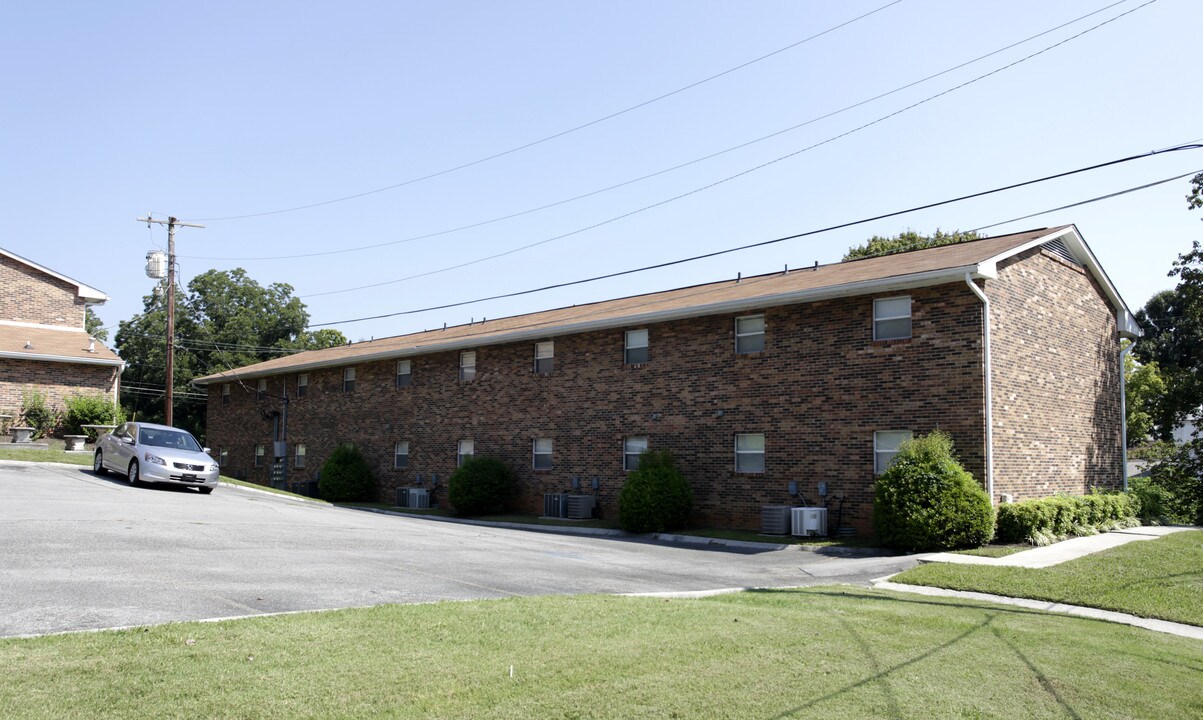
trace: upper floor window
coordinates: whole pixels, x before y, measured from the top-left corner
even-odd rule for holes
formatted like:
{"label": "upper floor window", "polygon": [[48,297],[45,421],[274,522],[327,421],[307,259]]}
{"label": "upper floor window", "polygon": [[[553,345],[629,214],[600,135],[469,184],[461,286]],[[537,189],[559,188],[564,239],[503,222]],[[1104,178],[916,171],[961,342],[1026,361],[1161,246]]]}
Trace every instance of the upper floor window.
{"label": "upper floor window", "polygon": [[761,433],[747,433],[735,435],[735,471],[741,473],[763,473],[765,469],[765,435]]}
{"label": "upper floor window", "polygon": [[257,400],[262,400],[266,399],[267,393],[267,382],[266,378],[260,378],[257,383]]}
{"label": "upper floor window", "polygon": [[538,374],[548,374],[552,372],[554,364],[554,340],[535,343],[535,353],[534,372]]}
{"label": "upper floor window", "polygon": [[648,362],[649,354],[648,329],[633,330],[626,331],[624,345],[624,362],[631,365],[644,363]]}
{"label": "upper floor window", "polygon": [[221,400],[222,404],[228,404],[230,400],[231,390],[231,383],[224,383],[221,387]]}
{"label": "upper floor window", "polygon": [[634,436],[624,438],[624,456],[623,463],[624,471],[631,471],[637,469],[641,454],[648,449],[648,438],[645,436]]}
{"label": "upper floor window", "polygon": [[474,380],[476,373],[476,351],[465,351],[460,353],[459,370],[459,380],[465,382]]}
{"label": "upper floor window", "polygon": [[395,444],[394,453],[394,469],[404,469],[408,468],[409,462],[409,445],[408,441],[400,441]]}
{"label": "upper floor window", "polygon": [[912,332],[911,298],[907,296],[874,299],[874,340],[887,340],[912,338]]}
{"label": "upper floor window", "polygon": [[900,446],[903,442],[912,438],[912,432],[908,430],[902,431],[879,431],[874,433],[874,475],[880,475],[885,472],[897,454]]}
{"label": "upper floor window", "polygon": [[533,459],[532,468],[538,470],[546,470],[552,468],[552,459],[553,443],[552,439],[546,438],[542,438],[533,440]]}
{"label": "upper floor window", "polygon": [[354,391],[356,382],[356,367],[348,367],[343,369],[343,392],[349,393]]}
{"label": "upper floor window", "polygon": [[298,443],[295,447],[294,454],[294,468],[304,468],[306,465],[306,445]]}
{"label": "upper floor window", "polygon": [[765,347],[765,323],[764,314],[735,318],[736,354],[744,354],[762,352]]}
{"label": "upper floor window", "polygon": [[306,396],[309,382],[309,377],[307,373],[302,373],[297,376],[297,389],[296,393],[297,397],[302,397]]}
{"label": "upper floor window", "polygon": [[396,388],[409,387],[411,380],[412,363],[408,358],[403,360],[398,360],[396,366]]}
{"label": "upper floor window", "polygon": [[474,441],[469,439],[458,440],[457,449],[457,467],[462,466],[468,460],[474,456]]}

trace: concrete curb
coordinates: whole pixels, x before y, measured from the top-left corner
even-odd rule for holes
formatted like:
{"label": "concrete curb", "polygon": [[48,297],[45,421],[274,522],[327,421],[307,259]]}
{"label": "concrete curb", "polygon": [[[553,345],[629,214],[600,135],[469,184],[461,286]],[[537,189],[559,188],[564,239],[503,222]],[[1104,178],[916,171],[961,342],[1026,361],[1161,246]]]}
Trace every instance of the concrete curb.
{"label": "concrete curb", "polygon": [[872,582],[873,588],[937,597],[946,597],[982,601],[1053,613],[1062,614],[1128,625],[1163,633],[1199,640],[1203,640],[1203,627],[1168,621],[1146,618],[1119,612],[1033,599],[1015,598],[984,593],[912,585],[890,582],[888,577]]}

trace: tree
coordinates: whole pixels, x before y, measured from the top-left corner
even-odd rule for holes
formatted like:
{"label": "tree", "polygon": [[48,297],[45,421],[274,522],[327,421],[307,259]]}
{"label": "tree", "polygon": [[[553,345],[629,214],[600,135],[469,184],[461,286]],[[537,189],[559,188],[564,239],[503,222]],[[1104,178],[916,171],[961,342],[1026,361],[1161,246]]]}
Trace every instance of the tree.
{"label": "tree", "polygon": [[108,337],[108,330],[103,327],[104,323],[97,314],[93,311],[91,306],[85,306],[85,331],[92,337],[101,342],[107,341]]}
{"label": "tree", "polygon": [[922,235],[910,230],[896,236],[884,237],[875,235],[863,244],[850,247],[842,261],[846,261],[879,256],[939,246],[955,244],[983,238],[984,236],[974,231],[961,231],[957,230],[947,233],[937,228],[933,235]]}
{"label": "tree", "polygon": [[[345,336],[337,330],[306,331],[309,315],[300,299],[292,296],[292,286],[280,282],[263,287],[240,268],[230,271],[210,270],[192,279],[185,293],[176,293],[176,346],[174,368],[175,424],[203,437],[205,405],[189,385],[193,378],[271,359],[287,353],[347,344]],[[163,388],[165,383],[166,330],[166,297],[161,287],[144,298],[144,312],[127,321],[122,321],[116,334],[117,351],[128,363],[121,382],[132,390],[124,399],[127,412],[131,417],[161,421],[165,416],[162,397],[149,397],[133,388]]]}
{"label": "tree", "polygon": [[1140,364],[1129,354],[1124,356],[1125,364],[1125,402],[1128,433],[1127,438],[1129,446],[1138,445],[1150,437],[1156,428],[1155,419],[1160,413],[1160,408],[1166,392],[1166,384],[1155,361]]}

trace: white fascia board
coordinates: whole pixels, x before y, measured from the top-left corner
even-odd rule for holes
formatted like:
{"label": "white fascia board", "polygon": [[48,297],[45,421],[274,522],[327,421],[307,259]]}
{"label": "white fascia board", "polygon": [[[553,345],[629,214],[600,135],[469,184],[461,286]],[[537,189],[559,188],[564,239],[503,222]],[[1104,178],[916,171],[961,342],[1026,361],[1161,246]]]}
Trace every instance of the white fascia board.
{"label": "white fascia board", "polygon": [[[482,338],[460,338],[444,343],[435,343],[396,350],[368,352],[352,357],[294,365],[287,368],[245,372],[229,371],[205,382],[191,381],[194,386],[203,387],[213,383],[297,373],[385,360],[534,340],[540,340],[598,330],[650,324],[696,317],[701,317],[845,297],[917,288],[949,283],[962,283],[967,272],[978,278],[995,278],[994,265],[986,263],[892,277],[695,306],[580,322],[544,328],[536,328]],[[806,268],[790,272],[809,272]]]}
{"label": "white fascia board", "polygon": [[76,286],[78,296],[89,304],[103,304],[110,298],[101,291],[81,283],[74,279],[52,270],[9,251],[0,248],[0,253],[22,263],[69,284]]}
{"label": "white fascia board", "polygon": [[16,321],[6,320],[0,320],[0,325],[4,326],[15,327],[50,330],[68,332],[77,332],[82,333],[86,332],[85,328],[81,327],[54,325]]}
{"label": "white fascia board", "polygon": [[84,358],[17,352],[8,352],[0,351],[0,358],[27,360],[73,364],[116,366],[124,367],[124,361],[101,358]]}

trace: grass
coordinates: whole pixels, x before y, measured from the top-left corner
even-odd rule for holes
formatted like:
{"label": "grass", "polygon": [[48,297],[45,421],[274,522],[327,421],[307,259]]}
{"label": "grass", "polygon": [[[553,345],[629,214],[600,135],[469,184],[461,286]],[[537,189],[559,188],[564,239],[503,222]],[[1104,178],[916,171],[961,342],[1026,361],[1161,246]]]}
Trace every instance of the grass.
{"label": "grass", "polygon": [[221,483],[244,487],[289,497],[302,499],[322,504],[329,504],[327,501],[316,498],[312,498],[287,491],[251,482],[236,479],[222,475],[220,478]]}
{"label": "grass", "polygon": [[1021,544],[1013,545],[989,545],[982,547],[963,550],[951,551],[958,554],[995,558],[1005,557],[1021,551],[1032,549],[1033,545]]}
{"label": "grass", "polygon": [[94,446],[88,446],[89,452],[85,453],[68,453],[64,450],[65,444],[63,440],[58,438],[41,438],[35,443],[48,444],[48,449],[18,449],[10,447],[0,447],[0,460],[10,460],[36,462],[53,462],[87,466],[92,465],[92,455],[90,451]]}
{"label": "grass", "polygon": [[897,582],[1052,601],[1119,611],[1141,616],[1203,626],[1203,531],[1184,531],[1155,540],[1133,542],[1103,552],[1042,569],[932,563],[904,572],[893,579]]}
{"label": "grass", "polygon": [[803,718],[933,717],[986,718],[1163,718],[1196,716],[1203,705],[1203,647],[1198,642],[1122,626],[1025,610],[840,587],[827,587],[682,600],[604,596],[548,597],[400,606],[0,641],[0,666],[19,670],[0,674],[0,716],[7,718],[356,718]]}

